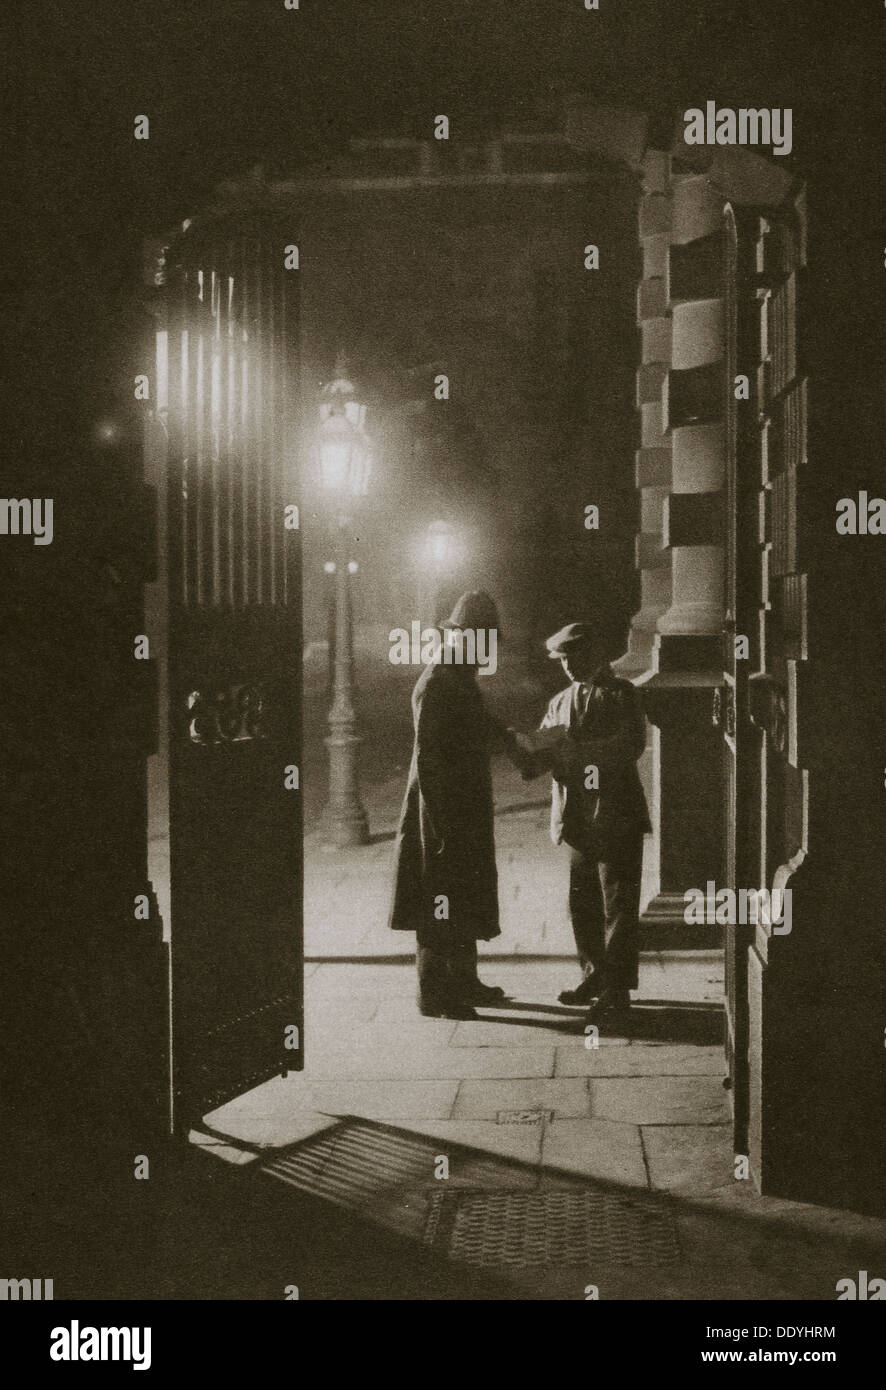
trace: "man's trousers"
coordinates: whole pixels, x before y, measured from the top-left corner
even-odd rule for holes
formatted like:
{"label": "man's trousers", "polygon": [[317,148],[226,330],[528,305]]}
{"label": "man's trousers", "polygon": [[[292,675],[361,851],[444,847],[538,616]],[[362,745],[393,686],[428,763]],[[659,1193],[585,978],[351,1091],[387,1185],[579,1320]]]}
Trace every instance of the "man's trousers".
{"label": "man's trousers", "polygon": [[417,933],[416,959],[420,998],[428,1004],[447,1004],[469,1002],[477,982],[477,944],[475,939],[459,939],[456,933],[446,935],[438,929]]}
{"label": "man's trousers", "polygon": [[570,847],[569,909],[579,960],[585,977],[593,977],[600,989],[630,990],[638,987],[639,913],[643,852],[643,832],[639,831],[608,846]]}

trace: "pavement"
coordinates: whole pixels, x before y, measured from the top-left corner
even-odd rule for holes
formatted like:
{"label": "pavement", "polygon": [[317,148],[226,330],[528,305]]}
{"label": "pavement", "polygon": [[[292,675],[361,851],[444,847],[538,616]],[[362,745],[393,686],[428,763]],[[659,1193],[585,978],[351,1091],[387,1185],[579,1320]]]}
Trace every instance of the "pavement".
{"label": "pavement", "polygon": [[[310,962],[337,959],[413,959],[416,944],[412,934],[391,931],[387,926],[393,878],[394,835],[392,831],[377,836],[369,845],[337,851],[324,847],[318,831],[306,837],[304,907],[305,955]],[[490,958],[542,956],[574,960],[575,948],[567,911],[567,851],[553,846],[549,836],[550,803],[539,797],[537,784],[534,800],[512,801],[500,793],[495,820],[501,935],[489,943],[480,943],[480,954]],[[643,905],[654,894],[653,868],[648,852],[642,897]]]}
{"label": "pavement", "polygon": [[[837,1279],[886,1266],[886,1221],[760,1195],[736,1170],[723,1050],[723,951],[713,948],[643,952],[636,1001],[621,1033],[584,1034],[582,1012],[556,1003],[558,990],[576,982],[573,941],[566,912],[566,857],[550,843],[548,788],[543,781],[525,784],[504,758],[493,762],[502,935],[480,946],[482,978],[508,990],[506,1004],[463,1022],[423,1019],[415,1005],[414,937],[387,929],[394,836],[411,751],[410,678],[368,672],[373,696],[363,702],[363,793],[372,832],[370,844],[342,851],[323,847],[320,817],[325,798],[324,690],[316,681],[307,688],[305,781],[305,1071],[271,1080],[208,1116],[194,1141],[250,1183],[286,1197],[271,1224],[317,1231],[318,1211],[340,1211],[356,1224],[341,1233],[344,1248],[371,1252],[384,1237],[422,1256],[412,1293],[398,1291],[398,1274],[348,1263],[352,1282],[317,1285],[316,1297],[390,1297],[670,1299],[834,1299]],[[490,708],[518,727],[533,727],[544,704],[540,687],[506,670],[483,688]],[[648,854],[641,902],[657,889]],[[648,750],[640,774],[650,776]]]}
{"label": "pavement", "polygon": [[[335,959],[413,959],[415,947],[413,935],[390,931],[387,925],[392,887],[395,834],[406,783],[409,748],[404,763],[367,786],[364,797],[369,814],[371,837],[367,845],[341,849],[324,844],[318,809],[309,819],[304,840],[304,910],[305,958],[311,962]],[[492,759],[501,936],[480,945],[481,954],[496,958],[539,956],[574,959],[575,948],[567,911],[567,851],[554,846],[550,838],[550,783],[545,777],[526,784],[504,756]],[[656,884],[651,837],[646,836],[641,908],[655,895]],[[641,775],[652,758],[648,749],[641,763]]]}
{"label": "pavement", "polygon": [[[305,818],[304,907],[305,956],[308,961],[389,959],[410,960],[414,957],[414,936],[390,931],[387,925],[393,877],[394,840],[405,790],[413,737],[410,697],[416,671],[371,661],[364,651],[359,662],[361,690],[358,696],[361,794],[369,819],[370,843],[342,850],[323,844],[322,815],[327,793],[326,717],[328,706],[325,666],[314,660],[306,664],[303,790]],[[567,913],[567,866],[565,850],[555,848],[549,837],[550,781],[545,776],[526,783],[505,755],[496,755],[492,761],[501,935],[491,943],[481,943],[480,953],[492,958],[529,957],[574,958],[574,944]],[[550,693],[561,684],[555,675],[546,687],[517,665],[501,667],[495,676],[480,680],[484,700],[492,713],[518,729],[537,727]],[[647,837],[641,906],[645,906],[657,889],[651,837]],[[638,764],[645,784],[651,784],[651,745]]]}
{"label": "pavement", "polygon": [[[205,1117],[205,1129],[191,1138],[259,1184],[275,1183],[295,1212],[306,1199],[348,1210],[369,1242],[373,1228],[397,1236],[478,1280],[495,1275],[507,1297],[539,1299],[586,1298],[592,1285],[599,1298],[834,1299],[836,1280],[885,1263],[886,1221],[756,1195],[749,1180],[736,1180],[722,1044],[722,954],[645,954],[636,1003],[623,1032],[585,1036],[582,1011],[556,1004],[556,994],[573,976],[562,962],[512,959],[488,964],[482,975],[508,989],[506,1006],[482,1011],[478,1021],[424,1020],[416,1010],[414,967],[404,964],[330,962],[307,967],[306,1071],[270,1081]],[[366,1289],[361,1297],[397,1297],[396,1292]]]}

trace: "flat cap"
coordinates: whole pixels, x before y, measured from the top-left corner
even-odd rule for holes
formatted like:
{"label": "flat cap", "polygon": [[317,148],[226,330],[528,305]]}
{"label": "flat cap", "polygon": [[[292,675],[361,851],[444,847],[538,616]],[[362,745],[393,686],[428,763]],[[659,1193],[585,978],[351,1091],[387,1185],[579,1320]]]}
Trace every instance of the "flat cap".
{"label": "flat cap", "polygon": [[590,624],[582,622],[568,624],[546,640],[546,645],[550,658],[557,659],[580,648],[592,645],[594,638],[593,630]]}

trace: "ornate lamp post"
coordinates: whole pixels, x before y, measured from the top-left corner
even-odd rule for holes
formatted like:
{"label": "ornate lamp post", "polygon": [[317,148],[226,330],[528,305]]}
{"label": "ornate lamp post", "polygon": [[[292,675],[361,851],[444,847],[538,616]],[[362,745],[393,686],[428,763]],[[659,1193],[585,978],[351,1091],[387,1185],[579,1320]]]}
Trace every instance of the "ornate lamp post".
{"label": "ornate lamp post", "polygon": [[422,549],[421,559],[425,594],[425,600],[420,605],[423,616],[427,606],[427,617],[432,624],[441,616],[437,611],[442,583],[449,575],[454,556],[454,536],[452,528],[446,521],[436,520],[429,524]]}
{"label": "ornate lamp post", "polygon": [[367,492],[372,460],[372,445],[365,431],[366,406],[360,402],[343,360],[338,358],[333,380],[324,387],[321,398],[317,448],[322,485],[333,507],[335,547],[335,653],[333,698],[328,719],[330,732],[325,741],[329,751],[329,799],[324,815],[325,837],[330,844],[341,847],[366,843],[369,833],[367,816],[359,797],[356,750],[361,740],[355,732],[355,713],[353,701],[353,641],[350,577],[356,568],[348,563],[351,507]]}

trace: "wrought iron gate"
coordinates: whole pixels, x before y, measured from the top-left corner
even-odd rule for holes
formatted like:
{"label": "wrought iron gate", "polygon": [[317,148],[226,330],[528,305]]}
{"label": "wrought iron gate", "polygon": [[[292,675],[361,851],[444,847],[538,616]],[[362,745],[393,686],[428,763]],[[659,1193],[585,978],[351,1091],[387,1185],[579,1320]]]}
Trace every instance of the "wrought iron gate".
{"label": "wrought iron gate", "polygon": [[168,429],[165,542],[168,627],[166,637],[167,748],[171,942],[173,1115],[179,1130],[209,1110],[278,1072],[302,1065],[301,823],[298,769],[301,738],[301,596],[296,464],[298,325],[295,275],[284,269],[284,242],[267,218],[241,216],[189,225],[167,257]]}

